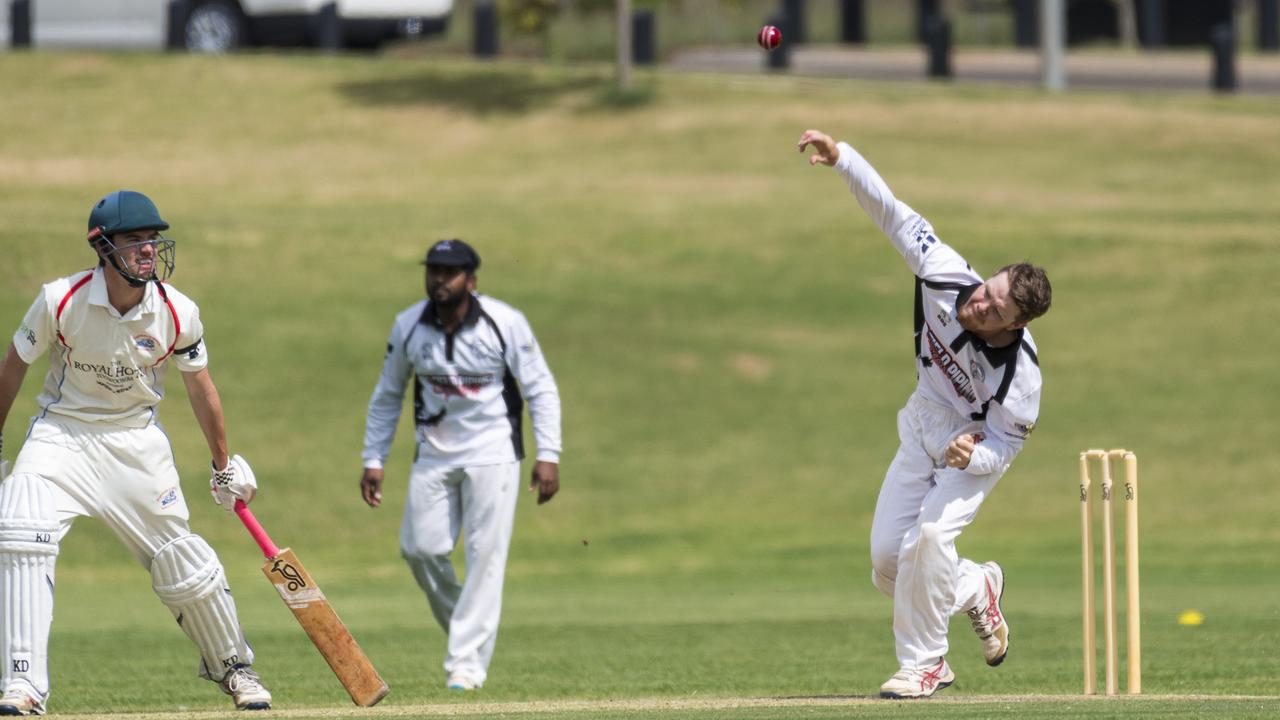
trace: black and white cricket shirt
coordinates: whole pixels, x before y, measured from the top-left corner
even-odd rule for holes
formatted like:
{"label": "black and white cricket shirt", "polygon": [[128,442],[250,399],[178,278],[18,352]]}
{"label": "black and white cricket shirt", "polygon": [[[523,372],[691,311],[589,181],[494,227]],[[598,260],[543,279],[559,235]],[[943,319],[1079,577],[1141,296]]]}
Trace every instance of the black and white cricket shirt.
{"label": "black and white cricket shirt", "polygon": [[835,168],[845,180],[862,208],[890,239],[916,277],[913,342],[918,381],[917,392],[933,402],[950,407],[963,416],[984,424],[983,438],[976,447],[966,470],[975,476],[1006,469],[1036,425],[1042,382],[1036,347],[1028,328],[1019,329],[1014,342],[995,349],[959,325],[956,311],[984,281],[956,251],[938,238],[930,224],[909,206],[898,200],[872,166],[851,145],[839,143],[840,156]]}
{"label": "black and white cricket shirt", "polygon": [[472,294],[469,311],[456,332],[446,333],[431,303],[423,299],[399,314],[392,325],[381,376],[369,402],[362,460],[365,468],[380,468],[389,454],[409,379],[413,379],[414,415],[420,460],[443,466],[475,466],[524,459],[521,424],[523,401],[527,399],[539,460],[558,462],[561,449],[560,402],[557,387],[526,318],[519,311],[494,298]]}

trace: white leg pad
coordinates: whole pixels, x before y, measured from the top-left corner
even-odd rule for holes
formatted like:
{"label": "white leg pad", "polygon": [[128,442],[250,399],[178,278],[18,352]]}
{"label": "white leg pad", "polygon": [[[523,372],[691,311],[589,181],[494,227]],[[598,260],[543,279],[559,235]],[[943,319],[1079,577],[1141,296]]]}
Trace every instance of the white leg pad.
{"label": "white leg pad", "polygon": [[47,648],[53,611],[54,575],[58,547],[59,529],[54,497],[46,479],[21,472],[0,483],[0,651],[4,665],[0,677],[0,691],[16,685],[36,694],[42,704],[49,694],[48,658]]}
{"label": "white leg pad", "polygon": [[160,548],[150,566],[154,590],[201,653],[199,676],[219,682],[232,667],[253,664],[253,655],[240,629],[235,605],[220,562],[211,546],[199,536],[192,534],[175,539]]}

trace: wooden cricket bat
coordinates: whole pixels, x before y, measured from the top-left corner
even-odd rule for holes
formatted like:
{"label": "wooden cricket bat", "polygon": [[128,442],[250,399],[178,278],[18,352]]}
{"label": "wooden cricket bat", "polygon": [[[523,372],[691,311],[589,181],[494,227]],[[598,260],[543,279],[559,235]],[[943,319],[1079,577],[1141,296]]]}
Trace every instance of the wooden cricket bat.
{"label": "wooden cricket bat", "polygon": [[290,548],[277,548],[244,502],[236,500],[235,512],[258,544],[267,560],[261,569],[294,615],[357,706],[372,707],[389,693],[389,688],[331,606],[318,586]]}

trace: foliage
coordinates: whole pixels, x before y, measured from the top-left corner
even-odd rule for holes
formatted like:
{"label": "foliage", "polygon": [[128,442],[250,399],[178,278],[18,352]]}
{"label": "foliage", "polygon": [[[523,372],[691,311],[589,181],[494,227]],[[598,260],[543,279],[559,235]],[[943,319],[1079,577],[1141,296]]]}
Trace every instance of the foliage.
{"label": "foliage", "polygon": [[561,3],[557,0],[499,0],[499,6],[500,16],[504,24],[512,28],[518,33],[531,34],[542,34],[546,32],[551,22],[560,12]]}

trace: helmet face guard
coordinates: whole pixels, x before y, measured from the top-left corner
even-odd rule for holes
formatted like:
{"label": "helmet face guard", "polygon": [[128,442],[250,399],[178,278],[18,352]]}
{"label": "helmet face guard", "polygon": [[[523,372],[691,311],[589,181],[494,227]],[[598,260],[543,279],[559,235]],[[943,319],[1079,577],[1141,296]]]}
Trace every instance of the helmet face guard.
{"label": "helmet face guard", "polygon": [[[174,271],[176,258],[176,242],[157,233],[153,239],[117,246],[101,226],[90,230],[88,240],[104,261],[108,263],[133,287],[140,287],[150,280],[163,281],[168,279]],[[153,269],[145,276],[135,271],[121,253],[141,245],[154,245]]]}

